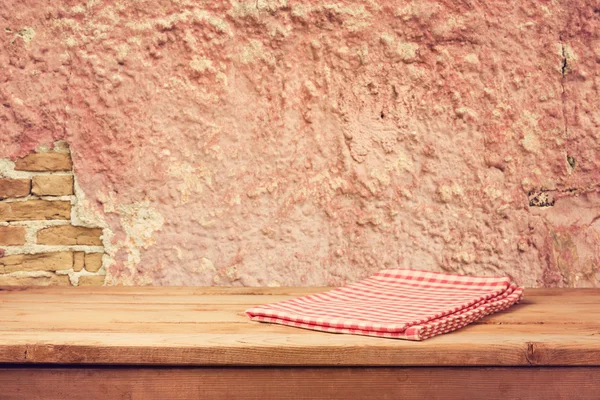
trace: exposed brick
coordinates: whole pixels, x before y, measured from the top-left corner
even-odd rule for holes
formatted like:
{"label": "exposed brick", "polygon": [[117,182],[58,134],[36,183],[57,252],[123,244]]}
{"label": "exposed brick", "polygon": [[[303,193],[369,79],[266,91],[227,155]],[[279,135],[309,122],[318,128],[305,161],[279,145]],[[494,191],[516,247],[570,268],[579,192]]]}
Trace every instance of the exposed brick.
{"label": "exposed brick", "polygon": [[51,271],[71,269],[73,266],[73,252],[53,252],[51,253],[25,254],[11,255],[0,258],[0,273],[4,274],[19,271]]}
{"label": "exposed brick", "polygon": [[0,203],[0,221],[9,221],[44,220],[66,220],[70,219],[71,207],[71,202],[65,201],[27,200],[29,201],[17,202]]}
{"label": "exposed brick", "polygon": [[99,239],[102,234],[102,228],[94,228],[80,227],[68,225],[62,226],[55,226],[42,229],[37,234],[37,243],[47,245],[88,245],[101,246],[103,242]]}
{"label": "exposed brick", "polygon": [[0,246],[8,246],[23,245],[27,242],[25,236],[26,232],[25,228],[21,226],[0,226]]}
{"label": "exposed brick", "polygon": [[102,265],[102,261],[103,253],[87,253],[85,256],[85,269],[90,272],[96,272],[100,269]]}
{"label": "exposed brick", "polygon": [[45,171],[70,171],[72,168],[71,154],[67,153],[47,152],[49,153],[36,153],[28,155],[23,158],[16,160],[15,170],[24,171],[44,172]]}
{"label": "exposed brick", "polygon": [[48,176],[34,176],[32,180],[32,188],[31,190],[32,194],[39,196],[52,196],[73,195],[73,176],[69,175],[64,176],[54,175],[50,175]]}
{"label": "exposed brick", "polygon": [[25,197],[30,194],[31,185],[31,181],[28,179],[20,179],[0,178],[0,199],[14,198]]}
{"label": "exposed brick", "polygon": [[73,269],[76,273],[82,270],[84,266],[85,260],[85,253],[83,252],[75,252],[74,254]]}
{"label": "exposed brick", "polygon": [[29,277],[31,276],[12,276],[0,275],[0,286],[52,286],[65,286],[70,285],[70,281],[68,275],[57,275],[53,274],[51,276]]}
{"label": "exposed brick", "polygon": [[97,276],[81,276],[79,279],[79,286],[103,286],[105,281],[105,275],[99,275]]}

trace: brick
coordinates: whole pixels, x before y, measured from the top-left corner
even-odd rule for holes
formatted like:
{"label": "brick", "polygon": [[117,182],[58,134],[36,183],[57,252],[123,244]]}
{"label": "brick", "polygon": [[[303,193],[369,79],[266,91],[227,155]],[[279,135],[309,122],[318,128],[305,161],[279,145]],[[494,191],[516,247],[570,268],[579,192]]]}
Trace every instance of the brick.
{"label": "brick", "polygon": [[31,193],[37,196],[54,196],[73,195],[73,176],[69,175],[67,176],[50,175],[46,176],[33,176],[32,183]]}
{"label": "brick", "polygon": [[31,181],[28,179],[22,179],[0,178],[0,199],[14,198],[27,197],[30,193],[31,185]]}
{"label": "brick", "polygon": [[94,228],[80,227],[68,225],[62,226],[55,226],[42,229],[37,234],[37,243],[47,245],[85,245],[102,246],[102,242],[100,239],[102,232],[102,228]]}
{"label": "brick", "polygon": [[75,252],[74,254],[73,269],[76,273],[82,270],[84,266],[85,260],[85,253],[83,252]]}
{"label": "brick", "polygon": [[96,272],[100,269],[102,265],[102,261],[103,253],[88,253],[86,254],[85,255],[85,269],[89,272]]}
{"label": "brick", "polygon": [[79,277],[79,282],[78,286],[103,286],[105,282],[105,275],[98,275],[94,276],[83,276]]}
{"label": "brick", "polygon": [[28,155],[23,158],[15,160],[15,170],[22,171],[44,172],[45,171],[70,171],[72,168],[72,163],[70,154],[68,153],[46,152],[48,153],[36,153]]}
{"label": "brick", "polygon": [[0,246],[14,246],[23,245],[27,242],[25,236],[26,232],[25,228],[21,226],[0,226]]}
{"label": "brick", "polygon": [[0,273],[8,273],[20,271],[53,271],[71,269],[73,266],[73,252],[53,252],[51,253],[23,254],[5,256],[0,259]]}
{"label": "brick", "polygon": [[17,202],[0,203],[0,221],[8,222],[13,221],[40,220],[66,220],[70,219],[71,207],[71,203],[66,201],[27,200],[29,201]]}
{"label": "brick", "polygon": [[70,281],[68,275],[57,275],[53,274],[50,276],[42,276],[38,277],[24,276],[12,276],[0,275],[0,286],[71,286]]}

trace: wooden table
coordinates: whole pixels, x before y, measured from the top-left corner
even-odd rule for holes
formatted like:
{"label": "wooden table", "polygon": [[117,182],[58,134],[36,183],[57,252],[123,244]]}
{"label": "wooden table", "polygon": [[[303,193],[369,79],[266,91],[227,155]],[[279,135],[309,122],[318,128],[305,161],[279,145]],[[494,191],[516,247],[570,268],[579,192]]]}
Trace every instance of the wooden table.
{"label": "wooden table", "polygon": [[421,342],[325,333],[249,321],[243,312],[247,307],[327,290],[323,288],[194,288],[174,287],[28,288],[0,288],[0,400],[25,399],[104,399],[267,399],[290,398],[462,399],[466,398],[507,399],[600,399],[600,290],[527,290],[525,301],[506,312],[490,316],[472,326]]}

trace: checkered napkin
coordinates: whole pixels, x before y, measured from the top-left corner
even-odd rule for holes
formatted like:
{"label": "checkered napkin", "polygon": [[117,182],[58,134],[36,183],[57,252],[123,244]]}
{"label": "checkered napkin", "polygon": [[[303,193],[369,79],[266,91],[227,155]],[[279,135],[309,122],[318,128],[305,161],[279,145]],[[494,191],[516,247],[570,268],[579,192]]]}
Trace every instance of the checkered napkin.
{"label": "checkered napkin", "polygon": [[421,340],[456,330],[485,316],[505,309],[520,301],[524,289],[516,286],[509,277],[472,277],[411,270],[383,270],[364,280],[325,292],[251,308],[245,311],[252,321],[274,323],[334,333],[344,333],[412,340]]}

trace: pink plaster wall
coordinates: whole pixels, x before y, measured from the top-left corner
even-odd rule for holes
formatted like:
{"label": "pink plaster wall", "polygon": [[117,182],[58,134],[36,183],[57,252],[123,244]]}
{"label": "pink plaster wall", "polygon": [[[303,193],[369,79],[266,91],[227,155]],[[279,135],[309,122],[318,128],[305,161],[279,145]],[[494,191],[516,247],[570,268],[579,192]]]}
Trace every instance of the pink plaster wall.
{"label": "pink plaster wall", "polygon": [[234,1],[160,0],[82,1],[0,0],[0,157],[13,159],[62,139],[70,144],[85,211],[106,225],[105,236],[112,259],[108,273],[111,284],[199,285],[336,285],[361,278],[379,269],[401,267],[478,274],[507,273],[526,286],[600,286],[600,127],[599,100],[600,68],[600,3],[591,0],[549,1],[318,1],[270,0]]}

